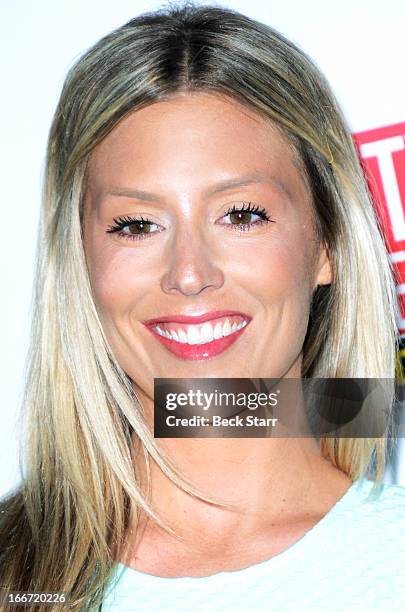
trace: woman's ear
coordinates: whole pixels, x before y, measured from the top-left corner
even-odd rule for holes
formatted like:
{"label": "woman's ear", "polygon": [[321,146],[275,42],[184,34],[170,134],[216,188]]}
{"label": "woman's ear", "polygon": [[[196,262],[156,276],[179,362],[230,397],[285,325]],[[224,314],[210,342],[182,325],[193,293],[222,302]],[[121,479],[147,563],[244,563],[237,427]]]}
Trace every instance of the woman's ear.
{"label": "woman's ear", "polygon": [[321,243],[319,251],[315,273],[315,283],[314,290],[319,285],[327,285],[332,283],[333,276],[330,256],[328,250],[325,245]]}

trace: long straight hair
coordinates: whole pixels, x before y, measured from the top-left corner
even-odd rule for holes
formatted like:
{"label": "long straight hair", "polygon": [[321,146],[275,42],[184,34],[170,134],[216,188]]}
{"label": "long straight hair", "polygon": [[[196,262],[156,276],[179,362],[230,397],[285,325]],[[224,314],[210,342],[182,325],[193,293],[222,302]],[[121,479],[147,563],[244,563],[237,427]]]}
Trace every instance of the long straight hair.
{"label": "long straight hair", "polygon": [[[382,234],[350,133],[328,83],[306,54],[273,29],[230,9],[187,3],[140,15],[101,39],[78,60],[67,75],[49,134],[38,246],[32,330],[26,369],[26,383],[23,406],[25,425],[22,438],[24,470],[22,485],[1,503],[0,564],[0,585],[8,590],[71,593],[68,610],[91,609],[100,604],[117,557],[123,549],[127,528],[138,520],[142,510],[168,530],[151,506],[149,495],[142,495],[133,460],[133,440],[138,440],[148,474],[151,457],[175,484],[191,495],[226,508],[224,501],[205,497],[191,485],[162,452],[150,432],[130,380],[116,360],[107,341],[93,299],[83,246],[83,194],[87,161],[94,147],[128,114],[180,92],[212,92],[235,99],[278,127],[294,150],[312,194],[318,237],[327,245],[334,272],[333,284],[315,290],[304,348],[302,376],[307,378],[370,377],[394,379],[397,338],[395,285]],[[320,438],[321,454],[354,480],[364,477],[373,465],[375,485],[380,485],[385,466],[385,439]]]}

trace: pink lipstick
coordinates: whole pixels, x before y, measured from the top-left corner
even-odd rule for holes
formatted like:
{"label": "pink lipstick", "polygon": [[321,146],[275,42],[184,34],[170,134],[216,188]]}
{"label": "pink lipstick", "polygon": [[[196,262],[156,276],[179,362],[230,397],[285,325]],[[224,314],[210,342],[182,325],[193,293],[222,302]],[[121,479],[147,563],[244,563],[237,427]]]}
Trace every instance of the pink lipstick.
{"label": "pink lipstick", "polygon": [[235,342],[245,330],[251,319],[247,314],[234,311],[211,311],[198,316],[170,315],[152,319],[143,322],[146,327],[161,344],[179,358],[187,360],[197,360],[210,358],[220,354]]}

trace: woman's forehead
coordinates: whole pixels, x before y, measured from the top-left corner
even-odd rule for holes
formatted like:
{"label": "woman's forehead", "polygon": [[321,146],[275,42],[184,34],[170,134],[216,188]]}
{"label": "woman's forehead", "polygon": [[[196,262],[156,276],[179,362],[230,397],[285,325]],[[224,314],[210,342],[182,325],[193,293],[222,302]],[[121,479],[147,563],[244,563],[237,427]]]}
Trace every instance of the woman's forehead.
{"label": "woman's forehead", "polygon": [[208,174],[210,184],[233,176],[263,174],[279,177],[280,182],[291,183],[301,180],[292,148],[276,126],[239,102],[228,97],[204,93],[194,93],[189,95],[180,95],[150,105],[134,112],[122,119],[101,143],[96,146],[90,157],[89,174],[107,183],[130,180],[134,174],[148,182],[158,180],[156,174],[158,168],[160,180],[171,177],[194,179],[198,180]]}

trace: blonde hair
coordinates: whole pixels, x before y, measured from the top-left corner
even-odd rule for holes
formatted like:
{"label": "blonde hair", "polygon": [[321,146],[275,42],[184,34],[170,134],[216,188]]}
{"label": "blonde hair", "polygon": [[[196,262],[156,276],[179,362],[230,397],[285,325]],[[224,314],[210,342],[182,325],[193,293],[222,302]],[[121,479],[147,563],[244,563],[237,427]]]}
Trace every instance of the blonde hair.
{"label": "blonde hair", "polygon": [[[315,290],[304,350],[302,377],[371,377],[394,379],[397,337],[395,285],[384,242],[348,128],[327,83],[312,61],[298,48],[273,29],[232,10],[188,3],[141,15],[101,39],[80,58],[67,75],[50,131],[38,246],[32,334],[28,356],[24,412],[26,423],[22,439],[27,448],[22,486],[1,503],[0,585],[8,590],[71,592],[70,610],[91,609],[100,604],[130,521],[136,521],[142,510],[165,527],[141,492],[133,460],[133,437],[138,440],[148,470],[150,456],[174,482],[192,495],[221,506],[226,503],[204,497],[184,480],[153,439],[128,376],[118,364],[105,337],[93,299],[83,246],[83,194],[87,160],[93,149],[127,114],[180,92],[207,91],[232,97],[278,126],[298,160],[313,195],[314,210],[319,236],[328,247],[334,270],[333,284]],[[321,454],[354,480],[363,477],[374,461],[376,485],[381,482],[385,465],[385,439],[320,438]]]}

